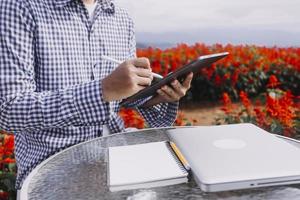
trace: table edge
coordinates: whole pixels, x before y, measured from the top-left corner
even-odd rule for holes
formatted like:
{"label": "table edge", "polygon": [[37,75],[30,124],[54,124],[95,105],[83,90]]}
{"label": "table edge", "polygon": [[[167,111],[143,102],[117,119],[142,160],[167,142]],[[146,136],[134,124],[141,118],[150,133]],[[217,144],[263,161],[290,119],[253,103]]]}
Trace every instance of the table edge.
{"label": "table edge", "polygon": [[[33,169],[26,178],[23,183],[22,187],[20,191],[20,200],[28,200],[28,191],[29,185],[33,177],[36,175],[40,168],[41,168],[55,157],[73,148],[75,148],[80,145],[86,144],[87,143],[92,142],[101,138],[106,138],[118,135],[135,132],[140,132],[144,131],[165,129],[172,128],[185,128],[200,127],[198,126],[169,126],[169,127],[149,128],[144,129],[140,130],[136,130],[132,131],[124,132],[117,133],[105,136],[98,137],[93,139],[76,144],[65,149],[51,156],[42,162]],[[272,134],[278,137],[283,139],[292,141],[293,142],[300,143],[300,141],[295,139],[280,135],[274,134]]]}
{"label": "table edge", "polygon": [[[43,161],[32,170],[29,174],[24,181],[21,189],[19,195],[20,193],[20,200],[28,200],[28,191],[29,185],[33,177],[36,175],[40,168],[41,168],[55,157],[71,149],[84,144],[92,142],[99,139],[111,137],[118,135],[130,133],[135,132],[139,132],[144,131],[165,129],[172,128],[177,128],[179,127],[174,126],[170,126],[168,127],[150,128],[148,128],[137,130],[125,132],[116,133],[105,136],[96,137],[96,138],[86,141],[76,144],[65,149],[54,154],[45,160]],[[186,126],[183,126],[179,128],[184,128]]]}

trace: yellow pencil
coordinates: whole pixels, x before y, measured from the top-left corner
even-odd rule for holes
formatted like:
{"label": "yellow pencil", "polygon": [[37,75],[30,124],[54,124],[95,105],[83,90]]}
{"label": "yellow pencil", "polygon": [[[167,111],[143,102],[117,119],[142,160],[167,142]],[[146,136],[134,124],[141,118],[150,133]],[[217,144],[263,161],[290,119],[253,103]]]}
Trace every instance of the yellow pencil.
{"label": "yellow pencil", "polygon": [[191,168],[188,163],[187,161],[178,148],[175,144],[176,143],[170,142],[169,142],[171,147],[179,159],[186,169],[186,170],[190,170]]}

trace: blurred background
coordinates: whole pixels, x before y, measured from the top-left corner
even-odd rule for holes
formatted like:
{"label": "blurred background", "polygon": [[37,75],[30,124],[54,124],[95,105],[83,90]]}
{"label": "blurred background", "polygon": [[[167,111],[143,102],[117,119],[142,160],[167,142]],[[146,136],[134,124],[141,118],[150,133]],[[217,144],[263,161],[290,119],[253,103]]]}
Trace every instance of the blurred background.
{"label": "blurred background", "polygon": [[[116,0],[118,4],[127,10],[135,21],[138,52],[138,56],[149,57],[154,71],[163,75],[173,71],[201,55],[226,51],[230,53],[229,57],[204,70],[193,80],[192,87],[188,94],[181,102],[179,118],[176,122],[180,125],[190,124],[195,125],[207,125],[227,123],[237,123],[248,122],[257,124],[272,132],[294,136],[299,134],[300,52],[300,14],[299,10],[300,0],[289,1],[279,0],[245,1],[233,0],[212,0],[208,1],[198,0],[165,0],[161,1],[155,0]],[[126,112],[128,126],[136,126],[135,117],[131,118],[132,111]],[[141,120],[138,124],[143,127]]]}
{"label": "blurred background", "polygon": [[234,44],[251,44],[273,46],[300,46],[300,14],[299,10],[300,4],[299,0],[288,1],[280,0],[272,0],[250,1],[228,0],[227,1],[217,0],[204,1],[202,0],[187,0],[183,1],[177,0],[165,0],[161,1],[155,0],[141,0],[137,1],[131,0],[116,0],[122,7],[126,8],[133,18],[136,24],[136,30],[138,45],[144,46],[151,45],[164,48],[183,42],[190,44],[201,41],[207,44],[213,44],[218,43],[225,44],[229,43]]}

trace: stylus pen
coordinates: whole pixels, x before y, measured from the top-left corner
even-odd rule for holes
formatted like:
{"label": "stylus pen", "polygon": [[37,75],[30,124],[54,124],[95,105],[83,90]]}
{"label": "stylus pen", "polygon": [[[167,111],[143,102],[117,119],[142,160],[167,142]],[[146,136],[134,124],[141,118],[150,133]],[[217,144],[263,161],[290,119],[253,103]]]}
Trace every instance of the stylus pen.
{"label": "stylus pen", "polygon": [[[102,55],[101,58],[105,60],[107,60],[113,62],[117,64],[120,64],[124,62],[115,59],[108,56]],[[160,79],[164,78],[162,77],[164,76],[158,75],[160,74],[154,73],[152,72],[153,77]]]}

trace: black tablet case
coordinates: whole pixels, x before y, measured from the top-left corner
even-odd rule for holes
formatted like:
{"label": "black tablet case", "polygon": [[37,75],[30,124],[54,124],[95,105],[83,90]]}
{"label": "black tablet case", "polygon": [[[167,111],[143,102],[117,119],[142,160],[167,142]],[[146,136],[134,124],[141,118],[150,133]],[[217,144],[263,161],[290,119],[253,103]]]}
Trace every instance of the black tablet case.
{"label": "black tablet case", "polygon": [[172,81],[178,79],[181,83],[187,75],[191,72],[197,73],[202,68],[210,66],[210,65],[219,60],[225,57],[229,54],[228,52],[224,52],[224,53],[213,54],[209,55],[201,56],[196,60],[195,60],[184,66],[170,73],[165,77],[157,82],[153,82],[150,86],[145,88],[137,93],[125,99],[121,102],[121,105],[126,107],[128,104],[133,102],[139,99],[148,97],[154,95],[158,89],[165,85],[169,85]]}

